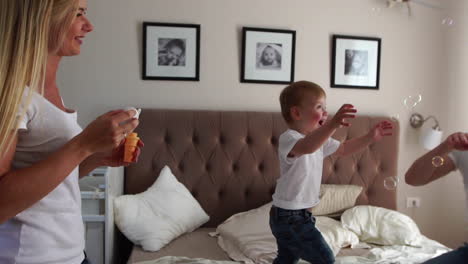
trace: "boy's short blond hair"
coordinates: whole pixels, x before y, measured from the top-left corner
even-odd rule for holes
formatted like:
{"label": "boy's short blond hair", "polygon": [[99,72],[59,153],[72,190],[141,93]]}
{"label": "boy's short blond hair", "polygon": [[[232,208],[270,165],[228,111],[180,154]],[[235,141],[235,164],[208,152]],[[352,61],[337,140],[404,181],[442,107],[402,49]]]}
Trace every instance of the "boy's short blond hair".
{"label": "boy's short blond hair", "polygon": [[291,107],[300,105],[303,99],[306,92],[311,94],[317,98],[326,97],[325,91],[317,84],[312,82],[306,81],[299,81],[295,82],[284,88],[280,95],[279,101],[280,101],[282,115],[284,119],[287,123],[291,123],[293,120],[290,114]]}

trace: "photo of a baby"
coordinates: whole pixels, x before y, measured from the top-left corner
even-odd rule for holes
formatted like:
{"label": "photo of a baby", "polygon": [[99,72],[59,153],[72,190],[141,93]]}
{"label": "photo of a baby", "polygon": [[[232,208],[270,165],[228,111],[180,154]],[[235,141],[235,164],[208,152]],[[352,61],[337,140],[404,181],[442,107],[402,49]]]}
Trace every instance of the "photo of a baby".
{"label": "photo of a baby", "polygon": [[295,40],[296,32],[292,30],[244,27],[242,31],[243,41],[242,47],[241,82],[252,83],[279,84],[289,84],[294,81],[295,49]]}
{"label": "photo of a baby", "polygon": [[270,43],[257,43],[256,58],[256,69],[260,69],[281,70],[282,66],[282,44]]}
{"label": "photo of a baby", "polygon": [[186,41],[186,39],[182,39],[176,38],[172,39],[164,38],[158,38],[158,45],[159,48],[158,53],[158,66],[185,66]]}
{"label": "photo of a baby", "polygon": [[381,42],[381,38],[363,36],[333,35],[332,54],[331,64],[332,68],[331,75],[331,87],[336,88],[369,89],[379,90],[380,66]]}
{"label": "photo of a baby", "polygon": [[143,63],[142,80],[149,80],[191,81],[200,81],[200,24],[194,24],[169,23],[149,22],[143,22],[143,57],[142,61]]}
{"label": "photo of a baby", "polygon": [[345,67],[344,71],[345,75],[366,76],[368,75],[368,51],[364,50],[358,50],[346,49],[345,52]]}

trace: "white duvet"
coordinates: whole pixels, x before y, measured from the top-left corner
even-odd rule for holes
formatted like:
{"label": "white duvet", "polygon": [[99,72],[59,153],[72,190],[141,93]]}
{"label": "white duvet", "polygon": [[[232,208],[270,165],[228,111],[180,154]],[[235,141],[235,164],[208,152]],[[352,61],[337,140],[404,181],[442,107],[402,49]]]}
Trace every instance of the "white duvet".
{"label": "white duvet", "polygon": [[450,249],[439,243],[424,236],[421,236],[420,243],[421,247],[403,246],[381,246],[372,248],[366,256],[360,257],[356,256],[338,257],[337,256],[335,264],[351,264],[358,263],[363,264],[374,263],[385,264],[383,263],[402,264],[412,264],[421,263],[450,251]]}
{"label": "white duvet", "polygon": [[[365,257],[338,257],[336,263],[420,263],[451,250],[435,241],[431,240],[420,234],[416,224],[407,216],[395,211],[372,206],[358,206],[346,211],[342,216],[343,223],[327,217],[316,217],[316,226],[336,256],[342,247],[358,247],[359,242],[368,242],[382,246],[374,246]],[[268,222],[270,203],[261,207],[232,216],[217,228],[219,246],[234,260],[249,264],[269,264],[276,258],[277,248],[275,239],[271,232]]]}
{"label": "white duvet", "polygon": [[195,258],[179,257],[175,256],[167,256],[155,260],[139,262],[133,264],[231,264],[238,263],[240,262],[228,261],[221,261]]}
{"label": "white duvet", "polygon": [[[355,256],[339,257],[336,258],[336,264],[368,264],[373,263],[384,264],[412,264],[421,263],[425,261],[438,256],[444,253],[448,252],[448,248],[435,241],[429,239],[425,237],[422,237],[421,242],[422,247],[400,246],[385,246],[372,248],[366,256],[360,257]],[[204,259],[193,259],[182,257],[168,256],[155,260],[136,263],[139,264],[216,264],[227,264],[242,263],[244,262],[226,261],[220,261]],[[305,264],[306,262],[301,260],[298,264]]]}
{"label": "white duvet", "polygon": [[[383,246],[371,246],[369,252],[363,256],[356,256],[336,257],[336,264],[373,263],[414,264],[423,262],[450,251],[447,247],[420,234],[419,230],[412,220],[406,216],[394,211],[370,206],[358,206],[343,213],[342,223],[326,217],[317,217],[316,225],[336,255],[340,249],[348,246],[357,247],[368,244],[358,242],[369,242]],[[165,257],[157,260],[138,263],[143,264],[189,263],[212,264],[242,263],[249,264],[270,264],[276,256],[277,247],[275,239],[271,233],[268,222],[268,213],[271,205],[268,204],[258,208],[232,216],[217,228],[218,245],[234,260],[239,262],[219,261],[200,259],[189,259],[182,257]],[[301,264],[308,263],[300,260]],[[390,246],[386,243],[395,243]]]}

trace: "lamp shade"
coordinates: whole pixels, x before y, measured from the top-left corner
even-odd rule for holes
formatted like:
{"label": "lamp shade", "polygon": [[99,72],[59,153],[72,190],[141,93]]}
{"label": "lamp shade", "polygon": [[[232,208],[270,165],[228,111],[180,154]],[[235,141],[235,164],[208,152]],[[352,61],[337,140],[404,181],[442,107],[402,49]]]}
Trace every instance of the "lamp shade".
{"label": "lamp shade", "polygon": [[432,150],[442,142],[442,137],[443,131],[434,129],[432,128],[428,128],[430,129],[425,130],[420,139],[420,142],[423,147],[428,150]]}

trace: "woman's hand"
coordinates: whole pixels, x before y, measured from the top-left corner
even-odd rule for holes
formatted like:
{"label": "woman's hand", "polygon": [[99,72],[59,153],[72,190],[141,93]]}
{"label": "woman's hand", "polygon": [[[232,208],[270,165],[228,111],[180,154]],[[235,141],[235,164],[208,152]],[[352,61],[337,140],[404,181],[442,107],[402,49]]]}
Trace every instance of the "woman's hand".
{"label": "woman's hand", "polygon": [[99,117],[87,126],[77,137],[80,143],[90,155],[99,152],[109,153],[115,151],[121,146],[127,134],[131,133],[138,125],[139,123],[138,119],[132,117],[136,114],[134,110],[122,111],[124,110],[114,110],[116,111],[111,111]]}
{"label": "woman's hand", "polygon": [[468,150],[468,133],[457,132],[450,135],[450,136],[442,143],[447,145],[450,150],[457,150],[464,151]]}
{"label": "woman's hand", "polygon": [[145,146],[144,145],[143,141],[139,140],[137,146],[134,153],[133,154],[133,158],[131,162],[124,162],[125,140],[123,140],[120,146],[108,152],[100,152],[93,155],[98,159],[98,162],[99,166],[107,166],[114,167],[127,166],[131,164],[131,163],[135,163],[138,162],[138,159],[141,153],[141,149]]}

